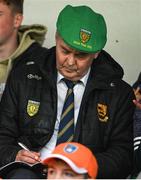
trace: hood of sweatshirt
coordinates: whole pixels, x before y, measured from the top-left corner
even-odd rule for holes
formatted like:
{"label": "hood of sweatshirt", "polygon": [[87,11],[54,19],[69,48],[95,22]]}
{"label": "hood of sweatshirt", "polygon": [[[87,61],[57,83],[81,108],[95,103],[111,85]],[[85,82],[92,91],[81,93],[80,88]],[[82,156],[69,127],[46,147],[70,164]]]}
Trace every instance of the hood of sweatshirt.
{"label": "hood of sweatshirt", "polygon": [[45,38],[45,36],[47,32],[47,27],[43,25],[38,24],[35,24],[31,25],[22,25],[19,29],[18,35],[19,37],[19,44],[16,50],[8,57],[6,59],[0,60],[0,95],[2,90],[3,92],[4,85],[10,70],[11,70],[12,64],[15,59],[25,51],[33,44],[31,43],[37,42],[42,45],[43,45]]}

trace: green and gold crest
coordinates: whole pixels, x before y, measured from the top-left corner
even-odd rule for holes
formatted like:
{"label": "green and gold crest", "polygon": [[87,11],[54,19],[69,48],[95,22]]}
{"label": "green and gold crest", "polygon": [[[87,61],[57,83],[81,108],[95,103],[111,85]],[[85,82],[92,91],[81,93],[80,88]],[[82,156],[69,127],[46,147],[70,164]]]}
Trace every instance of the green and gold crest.
{"label": "green and gold crest", "polygon": [[81,29],[80,32],[80,38],[82,43],[84,43],[88,42],[91,36],[91,32],[88,31],[84,29]]}
{"label": "green and gold crest", "polygon": [[40,102],[32,101],[33,100],[28,100],[27,109],[27,111],[28,115],[32,117],[33,115],[34,117],[35,113],[36,115],[39,109]]}
{"label": "green and gold crest", "polygon": [[108,121],[107,110],[107,105],[102,104],[98,103],[97,108],[99,120],[103,122],[107,122]]}

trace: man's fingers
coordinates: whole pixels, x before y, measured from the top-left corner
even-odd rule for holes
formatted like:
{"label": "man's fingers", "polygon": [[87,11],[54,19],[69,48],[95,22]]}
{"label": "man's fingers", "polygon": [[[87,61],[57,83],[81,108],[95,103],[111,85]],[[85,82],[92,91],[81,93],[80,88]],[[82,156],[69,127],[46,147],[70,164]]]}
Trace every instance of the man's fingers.
{"label": "man's fingers", "polygon": [[35,152],[24,150],[20,150],[17,155],[16,158],[17,161],[22,161],[32,164],[39,162],[40,162],[40,154]]}
{"label": "man's fingers", "polygon": [[141,100],[141,88],[139,87],[136,88],[138,89],[134,89],[134,93],[136,97],[136,100],[139,100],[137,101]]}
{"label": "man's fingers", "polygon": [[133,100],[133,102],[136,106],[137,107],[140,109],[141,109],[141,103],[136,100]]}

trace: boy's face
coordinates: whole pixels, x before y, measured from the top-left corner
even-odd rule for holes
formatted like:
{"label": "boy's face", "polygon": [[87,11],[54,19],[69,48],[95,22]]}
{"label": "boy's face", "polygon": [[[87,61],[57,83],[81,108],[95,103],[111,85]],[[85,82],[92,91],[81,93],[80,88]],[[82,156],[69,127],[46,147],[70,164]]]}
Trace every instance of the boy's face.
{"label": "boy's face", "polygon": [[12,38],[15,37],[15,34],[20,25],[21,25],[22,19],[23,18],[21,14],[16,13],[12,12],[12,9],[4,3],[0,1],[0,46],[1,46],[9,42],[10,41],[12,41]]}
{"label": "boy's face", "polygon": [[47,179],[84,179],[84,175],[82,174],[78,174],[71,169],[64,161],[57,159],[53,159],[49,161],[48,166],[48,172]]}

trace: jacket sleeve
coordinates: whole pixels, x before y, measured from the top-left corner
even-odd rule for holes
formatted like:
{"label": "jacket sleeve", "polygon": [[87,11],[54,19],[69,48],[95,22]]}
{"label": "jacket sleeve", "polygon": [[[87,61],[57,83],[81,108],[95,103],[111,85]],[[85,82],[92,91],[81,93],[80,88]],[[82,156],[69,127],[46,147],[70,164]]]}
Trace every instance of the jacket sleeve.
{"label": "jacket sleeve", "polygon": [[136,177],[138,173],[141,172],[141,145],[140,143],[138,150],[137,148],[134,152],[134,167],[132,175],[134,177],[135,175]]}
{"label": "jacket sleeve", "polygon": [[133,167],[133,121],[134,105],[132,101],[134,98],[134,94],[131,88],[123,89],[121,88],[118,93],[116,91],[115,98],[115,102],[114,107],[115,111],[113,112],[111,107],[111,112],[110,112],[112,120],[111,127],[109,128],[111,132],[109,133],[109,137],[106,137],[109,139],[105,151],[104,151],[100,153],[96,154],[97,160],[98,160],[99,168],[98,178],[117,178],[115,179],[122,178],[126,178],[131,174]]}
{"label": "jacket sleeve", "polygon": [[18,129],[18,125],[17,114],[18,114],[17,110],[18,102],[16,96],[16,87],[17,85],[15,80],[14,82],[14,77],[12,73],[11,73],[8,79],[6,87],[1,100],[0,105],[0,166],[2,166],[12,161],[14,161],[17,153],[21,148],[18,145],[18,138],[20,134],[19,130]]}
{"label": "jacket sleeve", "polygon": [[139,172],[140,170],[141,172],[141,110],[137,108],[136,109],[134,115],[134,169],[133,174],[135,174]]}

